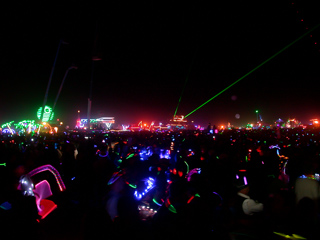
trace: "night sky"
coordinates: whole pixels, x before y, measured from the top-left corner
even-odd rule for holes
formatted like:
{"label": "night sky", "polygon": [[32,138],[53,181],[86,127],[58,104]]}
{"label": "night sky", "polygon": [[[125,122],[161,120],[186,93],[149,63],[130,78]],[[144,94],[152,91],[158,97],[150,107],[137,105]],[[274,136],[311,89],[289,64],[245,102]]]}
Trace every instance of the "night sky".
{"label": "night sky", "polygon": [[[71,127],[75,125],[79,109],[82,119],[86,117],[91,78],[93,82],[92,93],[92,118],[107,116],[115,117],[116,125],[143,122],[160,121],[165,122],[172,118],[182,93],[177,114],[186,115],[302,35],[320,22],[319,8],[311,0],[291,1],[272,0],[268,1],[188,1],[178,4],[171,1],[107,1],[103,4],[80,5],[74,1],[69,4],[57,4],[45,6],[25,4],[1,8],[1,43],[0,68],[1,88],[0,123],[36,118],[36,110],[42,106],[50,74],[60,39],[69,44],[62,44],[58,56],[49,92],[47,104],[52,106],[65,73],[70,66],[75,65],[78,69],[69,71],[55,109],[55,116]],[[307,125],[312,118],[320,118],[319,104],[320,56],[320,27],[319,27],[220,95],[202,108],[191,114],[187,119],[206,126],[209,122],[218,125],[229,122],[233,125],[240,126],[256,120],[255,109],[259,110],[264,121],[270,124],[279,118],[295,117]],[[102,58],[92,64],[92,57]]]}

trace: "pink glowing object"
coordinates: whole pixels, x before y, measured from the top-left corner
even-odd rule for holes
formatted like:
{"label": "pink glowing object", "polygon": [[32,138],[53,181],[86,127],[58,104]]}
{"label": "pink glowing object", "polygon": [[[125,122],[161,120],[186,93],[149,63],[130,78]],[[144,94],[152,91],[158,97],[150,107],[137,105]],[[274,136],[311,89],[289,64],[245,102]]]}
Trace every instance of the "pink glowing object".
{"label": "pink glowing object", "polygon": [[30,178],[31,177],[41,172],[46,171],[50,171],[54,176],[58,184],[60,191],[62,191],[66,190],[65,184],[64,183],[59,173],[53,166],[48,164],[49,165],[44,165],[39,167],[35,169],[34,169],[27,174]]}
{"label": "pink glowing object", "polygon": [[52,195],[52,190],[51,192],[50,184],[45,180],[42,181],[35,185],[34,194],[36,198],[36,204],[38,209],[38,213],[41,217],[41,219],[43,219],[55,209],[57,208],[57,206],[53,201],[46,199]]}

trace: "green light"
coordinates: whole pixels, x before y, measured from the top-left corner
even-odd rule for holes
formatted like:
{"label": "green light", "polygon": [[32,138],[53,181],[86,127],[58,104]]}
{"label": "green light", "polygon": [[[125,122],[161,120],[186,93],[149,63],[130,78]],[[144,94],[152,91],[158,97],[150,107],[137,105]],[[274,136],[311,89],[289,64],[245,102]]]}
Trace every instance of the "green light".
{"label": "green light", "polygon": [[281,53],[288,48],[301,39],[320,26],[320,24],[317,25],[308,31],[292,42],[270,57],[266,60],[260,64],[243,76],[241,77],[237,80],[221,91],[211,98],[195,109],[186,115],[185,116],[184,118],[188,117],[190,115],[208,103],[221,94],[243,79],[259,68],[266,63]]}
{"label": "green light", "polygon": [[10,127],[14,121],[13,121],[6,123],[2,125],[1,124],[1,128],[5,128],[6,127],[10,128]]}
{"label": "green light", "polygon": [[[48,121],[53,119],[54,115],[53,111],[52,113],[52,108],[48,106],[45,106],[42,119],[41,121],[45,122],[49,122]],[[40,107],[37,112],[37,118],[40,119],[42,111],[42,107]]]}
{"label": "green light", "polygon": [[167,209],[173,213],[177,213],[176,208],[171,204],[167,207],[169,208]]}
{"label": "green light", "polygon": [[128,185],[132,188],[136,189],[137,187],[137,186],[129,183]]}
{"label": "green light", "polygon": [[184,86],[181,93],[180,98],[179,98],[177,106],[175,110],[173,118],[174,117],[175,117],[180,103],[182,98],[183,93],[187,84],[191,70],[192,67],[194,62],[195,57],[198,47],[197,45],[197,48],[195,52],[194,56],[192,60],[192,62],[189,69],[188,74],[185,81]]}
{"label": "green light", "polygon": [[185,161],[183,162],[186,164],[187,168],[187,172],[186,172],[188,175],[189,171],[189,166],[187,162]]}
{"label": "green light", "polygon": [[154,197],[152,200],[156,205],[161,206],[162,204],[158,202],[157,201]]}
{"label": "green light", "polygon": [[126,159],[132,158],[135,154],[133,153],[129,155]]}
{"label": "green light", "polygon": [[257,113],[258,113],[258,110],[254,111]]}
{"label": "green light", "polygon": [[6,163],[0,163],[0,166],[2,166],[6,167]]}

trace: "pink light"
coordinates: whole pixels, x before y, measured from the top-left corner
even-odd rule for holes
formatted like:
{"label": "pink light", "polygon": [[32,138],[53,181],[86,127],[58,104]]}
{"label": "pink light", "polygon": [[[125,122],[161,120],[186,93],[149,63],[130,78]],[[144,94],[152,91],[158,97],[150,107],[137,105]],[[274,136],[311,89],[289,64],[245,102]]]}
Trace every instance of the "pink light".
{"label": "pink light", "polygon": [[54,176],[58,184],[60,191],[62,191],[66,190],[65,184],[64,183],[59,173],[53,166],[48,164],[49,165],[44,165],[37,168],[31,171],[27,174],[30,178],[31,177],[41,172],[46,171],[50,171]]}
{"label": "pink light", "polygon": [[46,180],[44,180],[35,185],[34,193],[35,193],[36,200],[36,204],[38,209],[38,213],[41,217],[41,219],[43,219],[54,210],[58,207],[57,206],[53,201],[45,199],[47,198],[51,196],[52,196],[50,185]]}
{"label": "pink light", "polygon": [[44,180],[35,185],[35,189],[33,190],[35,194],[36,198],[36,201],[39,213],[42,210],[40,202],[41,202],[41,200],[49,197],[52,196],[52,192],[49,184],[48,181]]}
{"label": "pink light", "polygon": [[247,179],[245,175],[243,178],[245,186],[246,185],[249,183],[247,183]]}

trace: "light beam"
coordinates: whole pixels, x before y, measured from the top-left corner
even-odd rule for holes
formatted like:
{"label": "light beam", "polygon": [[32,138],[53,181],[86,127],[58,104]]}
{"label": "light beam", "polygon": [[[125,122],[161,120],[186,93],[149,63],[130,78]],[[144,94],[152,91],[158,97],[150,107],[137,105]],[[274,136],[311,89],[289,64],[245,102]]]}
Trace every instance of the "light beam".
{"label": "light beam", "polygon": [[221,94],[246,77],[259,68],[272,59],[281,53],[288,48],[301,39],[320,26],[320,24],[317,25],[302,35],[286,46],[276,53],[260,64],[243,76],[218,93],[211,98],[195,109],[183,117],[186,118],[193,113],[208,103]]}

